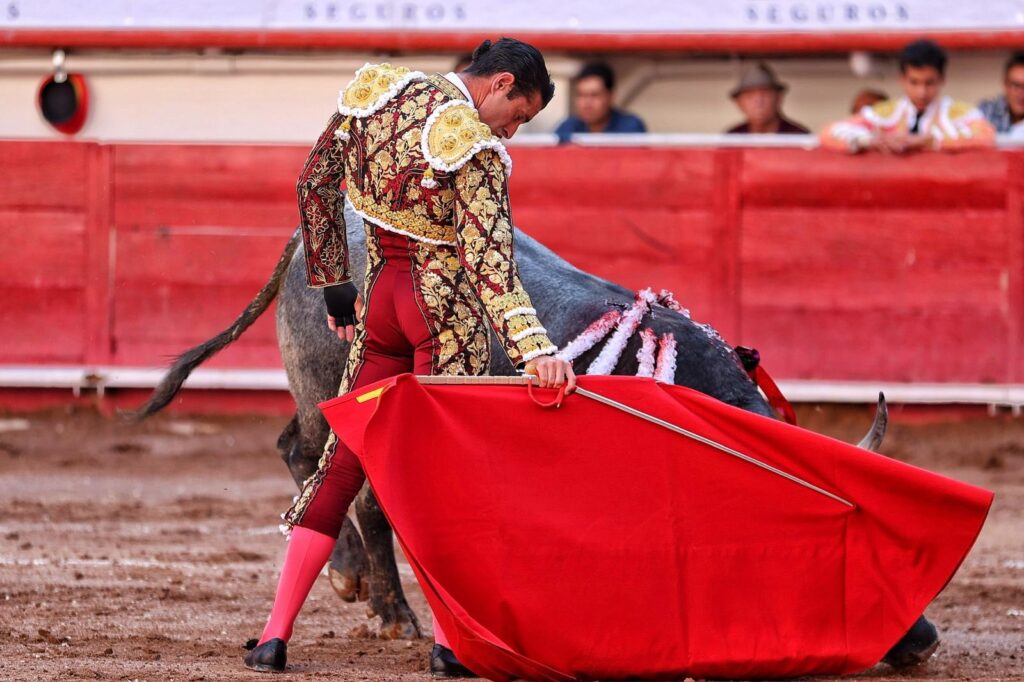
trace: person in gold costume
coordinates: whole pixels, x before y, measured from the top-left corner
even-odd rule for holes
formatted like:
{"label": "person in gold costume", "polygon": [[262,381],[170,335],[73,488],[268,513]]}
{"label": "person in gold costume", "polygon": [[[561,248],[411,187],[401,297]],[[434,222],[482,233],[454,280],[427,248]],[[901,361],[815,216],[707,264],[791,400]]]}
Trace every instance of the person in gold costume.
{"label": "person in gold costume", "polygon": [[959,151],[990,148],[995,145],[995,131],[976,107],[941,94],[945,81],[947,53],[936,43],[926,38],[909,43],[900,54],[900,82],[904,95],[894,100],[885,100],[863,108],[850,118],[829,124],[820,135],[821,147],[853,154],[868,151],[878,151],[888,154],[905,154],[923,151]]}
{"label": "person in gold costume", "polygon": [[[365,64],[339,96],[338,107],[308,157],[297,186],[308,285],[323,289],[330,329],[352,344],[338,394],[404,372],[439,375],[482,375],[489,368],[489,325],[514,366],[537,376],[540,386],[574,388],[575,378],[570,364],[554,356],[555,350],[522,285],[513,254],[513,227],[507,190],[512,163],[502,143],[550,102],[554,88],[539,50],[519,40],[486,41],[474,52],[471,64],[459,73],[429,75],[388,64]],[[357,457],[331,433],[317,469],[284,517],[291,534],[271,614],[256,647],[245,656],[245,666],[260,671],[284,671],[293,624],[309,591],[332,552],[347,510],[365,480]],[[351,280],[344,217],[346,203],[364,220],[368,254],[363,298]],[[439,678],[472,675],[455,658],[435,621],[435,640],[429,668]]]}

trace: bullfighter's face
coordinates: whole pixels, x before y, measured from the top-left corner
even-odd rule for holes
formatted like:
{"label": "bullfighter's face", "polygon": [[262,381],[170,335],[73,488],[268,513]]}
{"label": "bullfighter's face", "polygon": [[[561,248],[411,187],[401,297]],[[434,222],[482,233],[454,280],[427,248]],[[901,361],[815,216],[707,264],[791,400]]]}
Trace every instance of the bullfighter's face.
{"label": "bullfighter's face", "polygon": [[505,139],[511,138],[522,124],[530,121],[544,106],[539,92],[524,93],[515,89],[515,76],[510,73],[500,73],[490,77],[490,82],[487,92],[477,104],[478,113],[482,122],[489,127],[494,134]]}
{"label": "bullfighter's face", "polygon": [[918,111],[924,111],[940,94],[944,81],[942,74],[935,68],[931,66],[916,67],[908,64],[901,73],[901,84],[906,95]]}

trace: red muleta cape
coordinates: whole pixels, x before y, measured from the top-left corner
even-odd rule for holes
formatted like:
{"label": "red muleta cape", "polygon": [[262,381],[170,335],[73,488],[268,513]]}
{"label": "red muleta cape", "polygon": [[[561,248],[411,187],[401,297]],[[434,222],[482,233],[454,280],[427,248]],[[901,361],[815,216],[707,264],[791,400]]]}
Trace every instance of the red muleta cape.
{"label": "red muleta cape", "polygon": [[542,680],[709,677],[771,677],[854,673],[874,665],[903,634],[950,579],[978,536],[993,497],[992,493],[787,424],[748,413],[691,390],[635,377],[580,377],[580,386],[712,439],[854,503],[852,507],[777,474],[583,396],[569,395],[559,409],[538,408],[522,385],[427,385],[403,374],[321,404],[334,431],[357,455],[437,618],[461,661],[477,673],[495,680],[521,678]]}

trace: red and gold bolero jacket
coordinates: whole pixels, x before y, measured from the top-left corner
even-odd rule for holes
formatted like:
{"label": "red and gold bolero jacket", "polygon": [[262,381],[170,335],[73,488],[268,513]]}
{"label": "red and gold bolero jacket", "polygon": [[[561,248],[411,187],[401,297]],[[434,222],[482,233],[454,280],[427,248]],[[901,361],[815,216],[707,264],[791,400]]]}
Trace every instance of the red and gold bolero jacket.
{"label": "red and gold bolero jacket", "polygon": [[345,198],[365,222],[435,247],[446,267],[464,270],[492,326],[514,366],[555,351],[521,282],[513,256],[513,229],[507,187],[512,162],[501,142],[480,119],[475,109],[458,87],[439,74],[432,76],[387,64],[366,65],[357,71],[354,79],[339,95],[338,109],[307,159],[297,187],[309,286],[324,287],[351,280],[343,214]]}

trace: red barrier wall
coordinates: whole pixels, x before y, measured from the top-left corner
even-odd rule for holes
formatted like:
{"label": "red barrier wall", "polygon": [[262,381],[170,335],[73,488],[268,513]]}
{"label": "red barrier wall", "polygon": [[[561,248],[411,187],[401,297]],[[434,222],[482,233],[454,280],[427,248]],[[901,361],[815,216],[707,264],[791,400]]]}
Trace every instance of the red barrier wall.
{"label": "red barrier wall", "polygon": [[[712,322],[731,342],[758,346],[770,370],[780,378],[1024,383],[1020,346],[1024,305],[1024,152],[991,152],[906,158],[856,157],[792,149],[515,148],[512,199],[516,223],[576,265],[633,288],[670,288],[698,319]],[[308,150],[291,146],[146,145],[0,141],[6,181],[0,186],[0,315],[3,319],[0,364],[111,364],[157,367],[182,350],[226,327],[264,283],[297,219],[293,182]],[[209,363],[221,367],[280,367],[269,313],[237,343]]]}

